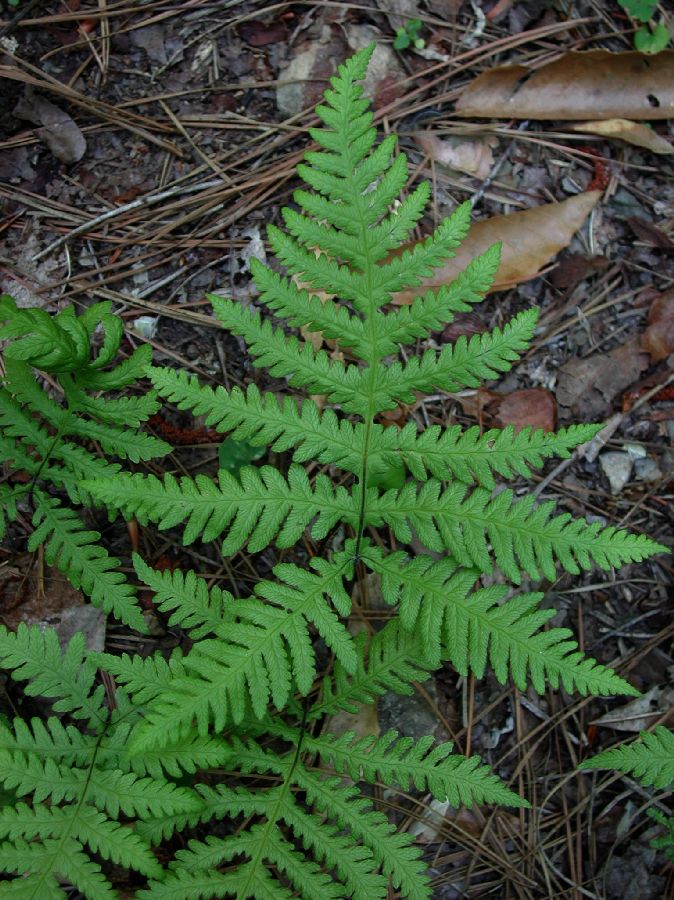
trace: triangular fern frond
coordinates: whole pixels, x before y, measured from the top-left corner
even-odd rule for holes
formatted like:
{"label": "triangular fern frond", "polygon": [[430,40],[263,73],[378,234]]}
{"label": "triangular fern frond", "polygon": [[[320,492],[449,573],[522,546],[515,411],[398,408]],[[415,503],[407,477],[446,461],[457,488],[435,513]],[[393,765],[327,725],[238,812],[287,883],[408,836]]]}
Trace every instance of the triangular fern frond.
{"label": "triangular fern frond", "polygon": [[582,770],[605,769],[616,769],[621,772],[632,775],[645,785],[661,789],[674,785],[674,732],[662,726],[657,726],[653,732],[642,732],[639,739],[630,744],[617,746],[582,762],[579,767]]}
{"label": "triangular fern frond", "polygon": [[75,634],[64,651],[61,648],[54,630],[43,631],[36,626],[30,627],[21,622],[15,634],[0,625],[0,666],[12,670],[12,679],[19,681],[30,681],[25,690],[30,696],[43,696],[55,700],[54,711],[68,712],[78,719],[83,719],[93,726],[100,725],[105,719],[103,704],[103,687],[93,689],[96,668],[85,656],[84,636],[81,632]]}
{"label": "triangular fern frond", "polygon": [[[188,733],[195,720],[200,734],[207,734],[211,721],[219,732],[229,721],[240,722],[250,707],[258,719],[266,713],[270,700],[279,710],[287,704],[293,684],[304,696],[311,690],[316,673],[316,664],[308,626],[313,624],[347,670],[355,671],[356,657],[351,638],[331,607],[335,605],[344,615],[349,599],[342,584],[352,570],[352,549],[335,555],[330,563],[315,559],[315,572],[288,565],[278,565],[274,571],[278,581],[260,582],[256,597],[235,602],[226,617],[227,628],[222,630],[219,640],[201,640],[183,660],[185,675],[175,675],[165,691],[159,690],[155,699],[150,701],[134,739],[138,749],[164,744],[172,736]],[[125,678],[125,667],[118,662],[114,672],[125,681],[131,693],[134,683],[147,692],[138,665],[130,672],[133,682]],[[171,591],[170,575],[160,585],[164,595]],[[175,592],[184,590],[184,581],[180,577],[175,580]]]}
{"label": "triangular fern frond", "polygon": [[94,604],[107,612],[112,612],[122,621],[139,631],[144,632],[147,627],[136,602],[135,590],[116,569],[120,560],[110,556],[99,542],[100,534],[94,531],[86,531],[82,522],[75,511],[61,506],[56,498],[50,498],[40,492],[35,492],[36,507],[32,522],[35,529],[27,546],[32,550],[41,545],[45,545],[45,558],[49,565],[56,565],[76,588],[82,587]]}

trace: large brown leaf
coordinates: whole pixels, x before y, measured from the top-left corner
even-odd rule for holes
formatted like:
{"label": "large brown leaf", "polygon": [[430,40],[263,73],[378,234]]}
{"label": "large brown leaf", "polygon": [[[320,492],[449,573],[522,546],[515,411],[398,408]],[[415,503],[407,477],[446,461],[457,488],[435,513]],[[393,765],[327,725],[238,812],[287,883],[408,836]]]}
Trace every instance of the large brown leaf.
{"label": "large brown leaf", "polygon": [[509,215],[497,216],[475,223],[454,257],[439,269],[419,287],[400,292],[394,296],[393,302],[400,305],[410,304],[414,297],[454,279],[473,258],[499,241],[502,245],[500,265],[491,291],[503,290],[534,277],[558,252],[567,246],[575,233],[581,226],[599,199],[600,191],[589,191],[557,203],[546,204]]}
{"label": "large brown leaf", "polygon": [[570,52],[555,61],[536,70],[519,65],[497,67],[484,72],[471,82],[458,99],[455,114],[464,117],[573,120],[622,118],[639,120],[664,119],[674,116],[674,51],[665,51],[652,57],[636,52],[611,53],[602,49],[583,52]]}

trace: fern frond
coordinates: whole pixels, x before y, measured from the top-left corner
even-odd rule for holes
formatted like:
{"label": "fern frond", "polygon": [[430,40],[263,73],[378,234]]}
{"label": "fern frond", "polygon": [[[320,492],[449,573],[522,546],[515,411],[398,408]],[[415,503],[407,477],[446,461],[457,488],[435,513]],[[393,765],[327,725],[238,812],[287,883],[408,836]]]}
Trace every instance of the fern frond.
{"label": "fern frond", "polygon": [[417,741],[409,737],[402,737],[395,731],[390,731],[378,738],[371,736],[359,738],[352,732],[346,732],[338,737],[328,734],[318,737],[304,736],[303,745],[308,751],[316,754],[337,772],[349,776],[355,781],[365,780],[372,784],[378,780],[389,786],[397,783],[407,791],[412,784],[419,791],[429,792],[438,800],[450,802],[453,806],[470,805],[474,803],[491,803],[517,807],[529,806],[527,802],[511,791],[485,765],[481,765],[479,757],[466,758],[452,753],[453,745],[449,743],[437,744],[431,734]]}
{"label": "fern frond", "polygon": [[256,367],[265,367],[273,375],[287,378],[290,385],[306,387],[311,393],[326,394],[331,402],[341,404],[345,410],[360,413],[365,410],[367,398],[364,393],[358,368],[354,365],[346,365],[332,360],[324,350],[315,351],[310,343],[285,334],[281,329],[273,327],[269,321],[261,319],[259,314],[215,295],[207,295],[218,318],[227,330],[244,338]]}
{"label": "fern frond", "polygon": [[127,396],[111,398],[105,397],[100,398],[91,396],[74,383],[63,380],[63,386],[69,409],[97,419],[102,423],[136,428],[157,412],[161,405],[157,400],[153,391],[139,396]]}
{"label": "fern frond", "polygon": [[430,479],[418,491],[414,484],[407,484],[399,491],[390,491],[381,495],[369,492],[367,522],[372,525],[389,524],[399,541],[410,543],[413,527],[420,540],[430,549],[436,551],[448,550],[464,566],[474,566],[486,574],[492,570],[492,554],[497,565],[513,583],[520,584],[523,571],[535,579],[556,577],[556,563],[573,575],[597,565],[603,569],[645,559],[667,549],[647,537],[573,518],[567,513],[552,517],[554,502],[547,502],[535,507],[532,495],[516,501],[512,491],[506,489],[494,497],[486,490],[477,487],[468,495],[466,485],[456,482],[443,491],[440,482]]}
{"label": "fern frond", "polygon": [[85,531],[83,523],[73,510],[60,506],[57,499],[48,497],[40,492],[35,492],[36,506],[32,521],[35,529],[27,545],[31,551],[41,545],[45,545],[45,559],[49,565],[56,565],[76,589],[81,587],[95,605],[114,615],[135,630],[143,632],[148,629],[136,603],[135,590],[116,569],[120,561],[109,555],[99,542],[100,534],[94,531]]}
{"label": "fern frond", "polygon": [[270,466],[241,468],[238,479],[225,470],[219,470],[217,483],[205,476],[177,479],[168,474],[162,481],[154,476],[120,475],[110,481],[83,482],[83,487],[99,501],[122,510],[127,517],[137,517],[142,523],[156,522],[161,530],[186,523],[182,541],[187,545],[198,538],[208,542],[227,531],[222,551],[224,555],[233,555],[247,543],[250,552],[258,552],[275,540],[279,547],[293,546],[311,521],[311,534],[316,538],[322,537],[341,519],[354,523],[357,518],[353,497],[341,485],[335,488],[327,476],[319,476],[312,485],[303,468],[292,464],[286,480],[278,470]]}
{"label": "fern frond", "polygon": [[160,395],[173,402],[181,409],[191,409],[194,414],[206,416],[205,425],[221,432],[230,432],[234,440],[247,440],[254,446],[268,445],[278,453],[295,447],[294,458],[298,463],[314,458],[323,463],[334,463],[349,471],[357,473],[360,465],[362,440],[362,425],[354,425],[347,420],[340,420],[331,409],[323,411],[309,398],[298,404],[294,398],[270,393],[261,394],[253,383],[244,392],[236,387],[229,391],[221,386],[214,388],[201,385],[196,377],[183,371],[154,367],[149,372],[149,377]]}
{"label": "fern frond", "polygon": [[9,632],[4,626],[0,626],[0,666],[12,670],[12,679],[19,681],[30,681],[24,690],[31,696],[41,696],[55,700],[54,710],[58,712],[68,712],[76,718],[86,720],[91,726],[100,725],[105,717],[103,706],[104,693],[102,686],[94,687],[96,668],[86,657],[83,633],[76,633],[70,640],[66,649],[62,651],[55,632],[51,630],[43,631],[36,626],[29,627],[21,622],[16,633]]}
{"label": "fern frond", "polygon": [[39,415],[58,433],[59,437],[74,436],[87,440],[96,440],[106,454],[137,462],[163,456],[170,452],[171,448],[167,443],[151,435],[133,428],[126,428],[78,415],[78,409],[70,410],[60,406],[45,393],[36,382],[28,365],[20,361],[9,359],[6,363],[8,389],[15,398],[29,410]]}
{"label": "fern frond", "polygon": [[[350,601],[342,584],[352,571],[353,549],[351,541],[351,547],[335,555],[330,563],[316,558],[313,572],[290,565],[279,565],[273,571],[279,581],[258,584],[257,597],[236,601],[226,617],[227,629],[218,640],[198,642],[184,660],[185,674],[175,676],[165,691],[160,691],[147,707],[145,717],[134,736],[134,747],[141,749],[164,744],[171,737],[189,732],[195,721],[199,734],[207,734],[210,725],[220,732],[229,721],[240,722],[250,707],[257,718],[264,716],[271,700],[278,710],[287,705],[292,684],[305,696],[310,690],[316,675],[316,665],[309,629],[313,624],[348,672],[356,668],[356,658],[352,639],[332,609],[333,604],[343,615]],[[116,673],[124,678],[123,668],[117,663]],[[177,578],[176,589],[181,590],[184,582]],[[139,677],[136,665],[133,677]]]}
{"label": "fern frond", "polygon": [[145,344],[136,348],[131,355],[120,362],[111,370],[105,370],[89,368],[73,373],[73,377],[76,384],[81,389],[94,391],[105,390],[120,390],[138,381],[146,375],[146,371],[152,360],[152,346]]}
{"label": "fern frond", "polygon": [[417,848],[412,845],[410,836],[397,832],[384,815],[371,809],[368,801],[363,798],[355,787],[344,787],[339,778],[323,778],[302,766],[297,766],[294,775],[294,780],[300,789],[306,791],[307,801],[319,811],[335,819],[341,827],[348,830],[359,841],[369,848],[385,875],[389,876],[394,887],[400,889],[403,896],[412,900],[426,900],[431,896],[425,868]]}
{"label": "fern frond", "polygon": [[0,810],[0,837],[15,840],[20,837],[30,840],[37,838],[62,838],[69,834],[103,857],[127,868],[132,868],[149,877],[158,877],[162,871],[148,844],[130,828],[112,821],[93,807],[86,804],[50,808],[41,804],[31,807],[19,802],[15,807],[6,807]]}
{"label": "fern frond", "polygon": [[453,281],[414,299],[411,305],[402,307],[394,312],[389,312],[378,324],[378,340],[390,342],[380,345],[381,352],[392,352],[396,345],[408,343],[419,337],[424,337],[430,332],[441,329],[452,321],[456,312],[469,311],[474,304],[481,302],[493,283],[500,261],[500,245],[496,244],[472,260],[467,266]]}
{"label": "fern frond", "polygon": [[538,315],[537,310],[526,310],[518,315],[501,329],[497,328],[491,333],[475,335],[469,341],[463,335],[453,344],[447,344],[439,354],[430,349],[420,357],[413,357],[403,366],[398,361],[378,370],[375,397],[378,410],[388,408],[397,400],[408,403],[413,401],[415,391],[430,393],[434,388],[451,392],[467,387],[477,387],[485,380],[492,379],[509,370],[522,352],[526,350],[533,335]]}
{"label": "fern frond", "polygon": [[67,836],[62,838],[48,839],[38,843],[29,843],[22,839],[0,845],[0,870],[17,874],[36,873],[10,883],[6,889],[3,883],[3,895],[16,900],[41,900],[45,898],[64,898],[68,895],[57,886],[55,879],[72,884],[86,897],[98,900],[118,900],[118,895],[102,873],[99,866],[87,857],[79,841]]}
{"label": "fern frond", "polygon": [[616,769],[621,772],[632,775],[646,786],[653,786],[658,789],[667,788],[674,785],[674,732],[662,726],[657,726],[653,732],[642,732],[638,740],[626,745],[620,745],[582,762],[579,767],[581,770],[606,769]]}
{"label": "fern frond", "polygon": [[466,484],[476,483],[492,491],[495,486],[494,473],[506,479],[518,476],[529,477],[532,469],[542,467],[546,458],[568,458],[572,449],[590,440],[602,429],[604,425],[572,425],[557,432],[547,432],[527,426],[516,433],[512,425],[501,429],[491,429],[483,433],[477,425],[464,430],[458,424],[442,430],[439,426],[431,426],[419,434],[414,424],[410,423],[395,435],[396,450],[412,475],[419,481],[424,481],[431,475],[440,480],[456,479]]}
{"label": "fern frond", "polygon": [[355,672],[349,673],[337,662],[332,673],[323,680],[321,699],[312,706],[308,714],[308,719],[313,720],[345,710],[352,713],[357,711],[359,704],[370,704],[388,691],[401,695],[412,695],[412,683],[427,681],[433,668],[425,659],[424,641],[418,633],[402,628],[398,619],[390,621],[368,641],[364,632],[355,637],[357,665]]}
{"label": "fern frond", "polygon": [[427,656],[436,666],[439,658],[448,659],[460,674],[467,675],[470,670],[478,677],[483,677],[488,659],[497,679],[504,684],[509,676],[522,691],[530,684],[541,694],[548,683],[554,689],[562,685],[566,691],[604,695],[622,694],[639,695],[636,691],[613,671],[580,653],[569,628],[543,629],[555,611],[539,609],[542,594],[524,594],[503,602],[508,593],[507,586],[496,585],[471,592],[476,574],[462,569],[447,578],[445,560],[435,563],[429,557],[418,557],[406,564],[402,552],[384,556],[369,546],[362,556],[369,567],[382,576],[382,590],[389,604],[401,599],[401,622],[425,635]]}
{"label": "fern frond", "polygon": [[[322,332],[325,337],[337,340],[344,346],[351,348],[354,353],[362,358],[367,357],[371,347],[371,343],[366,334],[363,320],[349,313],[346,308],[330,300],[322,301],[318,296],[298,287],[291,279],[284,278],[257,260],[251,258],[251,272],[256,286],[260,293],[259,300],[272,310],[281,314],[288,324],[297,327],[309,326],[313,330]],[[286,217],[291,213],[286,210]]]}
{"label": "fern frond", "polygon": [[20,797],[31,793],[36,804],[48,799],[53,803],[80,801],[85,797],[96,808],[114,818],[118,817],[121,812],[128,816],[144,817],[185,812],[199,807],[199,800],[190,789],[177,786],[167,781],[139,777],[130,772],[124,773],[119,770],[96,768],[92,769],[73,767],[58,763],[49,758],[43,761],[37,757],[17,751],[0,750],[1,771],[0,779],[7,789],[14,790]]}

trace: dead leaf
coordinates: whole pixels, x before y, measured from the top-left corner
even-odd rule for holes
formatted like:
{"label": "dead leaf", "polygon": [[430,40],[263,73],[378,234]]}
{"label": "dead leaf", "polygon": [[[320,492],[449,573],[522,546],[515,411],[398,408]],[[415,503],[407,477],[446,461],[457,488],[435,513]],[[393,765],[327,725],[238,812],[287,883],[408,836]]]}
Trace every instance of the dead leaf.
{"label": "dead leaf", "polygon": [[239,34],[246,42],[255,47],[260,47],[281,42],[287,40],[288,34],[285,24],[279,21],[275,21],[269,24],[265,24],[257,21],[248,21],[240,24],[237,30]]}
{"label": "dead leaf", "polygon": [[556,393],[557,400],[560,405],[570,409],[574,417],[584,421],[604,420],[613,400],[636,381],[649,364],[648,355],[641,351],[637,338],[618,346],[607,353],[600,352],[586,358],[572,357],[559,371]]}
{"label": "dead leaf", "polygon": [[674,290],[670,290],[657,297],[651,306],[648,317],[648,327],[642,335],[640,341],[642,349],[649,353],[653,363],[659,362],[667,358],[674,350]]}
{"label": "dead leaf", "polygon": [[597,135],[610,139],[617,139],[649,150],[654,153],[661,154],[670,154],[674,152],[673,145],[647,125],[622,118],[615,118],[602,121],[590,121],[568,126],[572,131]]}
{"label": "dead leaf", "polygon": [[459,337],[464,336],[469,338],[476,334],[484,333],[487,329],[486,324],[477,313],[471,311],[457,313],[452,321],[446,325],[442,332],[442,341],[445,343],[452,343],[457,341]]}
{"label": "dead leaf", "polygon": [[440,139],[437,135],[427,132],[418,132],[413,136],[417,143],[428,156],[437,163],[444,165],[481,179],[486,179],[489,175],[494,163],[492,149],[498,145],[498,139],[492,135],[474,140],[458,138]]}
{"label": "dead leaf", "polygon": [[13,112],[16,117],[29,121],[38,126],[35,130],[36,136],[46,143],[53,155],[62,162],[69,164],[79,161],[86,151],[86,142],[79,128],[69,115],[49,101],[40,96],[28,86],[24,98],[20,99]]}
{"label": "dead leaf", "polygon": [[573,287],[592,275],[603,271],[609,266],[609,260],[605,257],[600,255],[588,256],[577,253],[569,253],[563,257],[551,275],[550,279],[553,286],[559,290],[566,290]]}
{"label": "dead leaf", "polygon": [[501,426],[514,425],[517,432],[527,426],[537,429],[541,428],[547,432],[554,431],[556,426],[557,406],[555,398],[548,390],[541,387],[518,390],[504,396],[499,404],[496,416]]}
{"label": "dead leaf", "polygon": [[581,226],[601,196],[599,190],[580,194],[558,203],[546,204],[523,211],[476,222],[454,257],[433,273],[421,286],[394,294],[393,303],[400,305],[410,304],[416,296],[453,280],[473,258],[499,241],[502,245],[500,266],[490,292],[506,289],[537,276],[539,272],[557,253],[568,245],[572,237]]}
{"label": "dead leaf", "polygon": [[482,73],[468,85],[457,101],[455,112],[457,116],[487,118],[598,120],[621,118],[639,120],[667,119],[674,116],[674,51],[668,50],[650,57],[635,51],[614,53],[603,49],[570,53],[536,70],[520,65],[495,67]]}
{"label": "dead leaf", "polygon": [[635,216],[627,217],[627,221],[635,235],[642,241],[650,246],[664,250],[670,251],[674,248],[674,244],[667,234],[651,222],[643,218]]}
{"label": "dead leaf", "polygon": [[592,724],[604,726],[618,731],[635,732],[640,732],[654,724],[656,720],[670,709],[674,700],[674,689],[654,686],[642,695],[618,708],[614,708],[609,712],[594,720]]}

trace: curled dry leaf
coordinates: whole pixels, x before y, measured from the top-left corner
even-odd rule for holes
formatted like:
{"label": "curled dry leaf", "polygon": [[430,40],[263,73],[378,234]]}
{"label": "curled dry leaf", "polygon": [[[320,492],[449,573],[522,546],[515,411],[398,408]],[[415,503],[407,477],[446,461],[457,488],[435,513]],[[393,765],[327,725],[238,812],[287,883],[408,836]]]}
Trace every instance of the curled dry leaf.
{"label": "curled dry leaf", "polygon": [[506,289],[537,276],[542,268],[561,250],[567,246],[575,233],[580,228],[600,197],[600,191],[589,191],[557,203],[547,204],[508,215],[494,217],[475,223],[454,257],[448,261],[420,286],[394,294],[393,303],[400,305],[410,304],[416,296],[453,280],[473,258],[498,242],[502,243],[501,262],[491,291]]}
{"label": "curled dry leaf", "polygon": [[71,117],[64,111],[49,101],[35,93],[31,88],[27,88],[25,97],[20,99],[13,111],[15,116],[41,127],[35,129],[36,136],[45,143],[56,158],[68,165],[81,160],[86,150],[86,141],[79,128]]}
{"label": "curled dry leaf", "polygon": [[527,426],[537,429],[541,428],[547,432],[554,431],[556,426],[557,410],[556,400],[548,390],[539,387],[514,391],[501,399],[497,410],[496,417],[501,426],[514,425],[517,432]]}
{"label": "curled dry leaf", "polygon": [[674,350],[674,290],[670,290],[657,297],[651,306],[648,317],[648,326],[641,338],[641,347],[650,354],[653,363],[659,362],[667,358]]}
{"label": "curled dry leaf", "polygon": [[481,179],[486,179],[489,175],[494,163],[494,159],[492,149],[498,145],[498,139],[492,135],[476,139],[452,138],[443,140],[436,135],[428,132],[420,132],[414,135],[415,140],[426,154],[437,163],[441,164]]}
{"label": "curled dry leaf", "polygon": [[594,120],[619,118],[640,120],[665,119],[674,116],[674,51],[666,51],[650,57],[637,52],[613,53],[602,49],[583,52],[571,52],[536,70],[520,65],[498,67],[485,71],[469,84],[458,100],[455,111],[458,116],[489,118]]}
{"label": "curled dry leaf", "polygon": [[590,121],[568,126],[572,131],[591,134],[611,139],[621,140],[630,144],[647,149],[656,154],[670,154],[674,152],[674,146],[667,140],[656,132],[648,125],[622,118],[615,118],[606,120]]}

